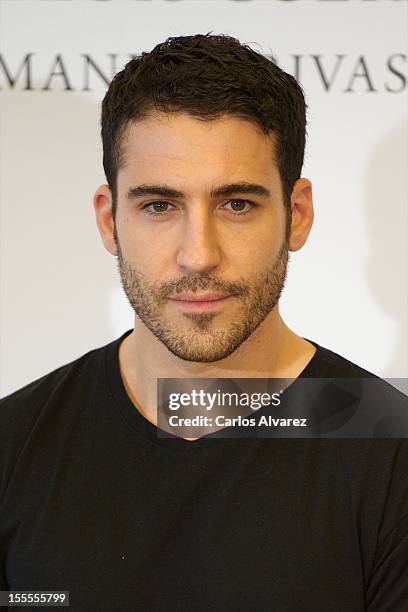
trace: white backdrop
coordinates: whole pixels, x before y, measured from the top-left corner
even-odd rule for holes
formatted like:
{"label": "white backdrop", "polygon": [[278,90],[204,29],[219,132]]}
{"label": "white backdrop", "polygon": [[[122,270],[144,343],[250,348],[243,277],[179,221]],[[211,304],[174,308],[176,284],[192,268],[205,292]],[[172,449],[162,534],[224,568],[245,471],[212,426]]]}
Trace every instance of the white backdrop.
{"label": "white backdrop", "polygon": [[209,32],[231,34],[265,54],[274,55],[281,66],[301,79],[309,106],[309,133],[304,174],[314,182],[316,221],[307,246],[292,256],[287,287],[281,302],[282,315],[294,331],[340,353],[383,377],[407,377],[407,331],[408,235],[407,202],[407,2],[403,0],[199,0],[63,1],[1,2],[1,51],[0,74],[1,96],[1,325],[0,332],[1,394],[5,394],[96,347],[111,341],[132,326],[133,316],[120,287],[115,258],[103,251],[91,209],[93,192],[104,181],[99,134],[99,104],[106,89],[106,80],[133,55],[149,49],[169,36]]}

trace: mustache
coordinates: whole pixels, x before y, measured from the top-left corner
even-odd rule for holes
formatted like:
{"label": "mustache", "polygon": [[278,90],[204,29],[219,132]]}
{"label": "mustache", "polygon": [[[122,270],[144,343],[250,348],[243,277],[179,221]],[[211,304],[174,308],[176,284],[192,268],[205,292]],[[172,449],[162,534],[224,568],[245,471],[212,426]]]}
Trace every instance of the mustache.
{"label": "mustache", "polygon": [[211,291],[230,294],[231,295],[246,295],[250,292],[247,286],[239,282],[227,282],[214,277],[204,276],[188,276],[173,281],[169,281],[161,284],[157,291],[158,297],[165,301],[169,296],[173,296],[181,293],[203,291]]}

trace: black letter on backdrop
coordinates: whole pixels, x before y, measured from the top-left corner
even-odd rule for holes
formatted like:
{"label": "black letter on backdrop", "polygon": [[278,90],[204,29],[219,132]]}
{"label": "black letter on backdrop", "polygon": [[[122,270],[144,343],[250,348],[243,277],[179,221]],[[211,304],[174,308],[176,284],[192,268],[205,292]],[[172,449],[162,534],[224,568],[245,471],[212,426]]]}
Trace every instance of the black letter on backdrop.
{"label": "black letter on backdrop", "polygon": [[336,55],[337,59],[334,69],[330,77],[327,77],[323,69],[323,67],[320,61],[320,55],[312,55],[311,57],[313,58],[317,67],[319,73],[322,79],[323,84],[326,91],[329,91],[337,75],[340,66],[345,56],[343,55]]}
{"label": "black letter on backdrop", "polygon": [[[54,65],[50,73],[47,81],[42,90],[49,90],[51,81],[54,76],[62,76],[65,82],[65,90],[72,90],[72,86],[70,85],[64,64],[61,55],[57,55],[55,59]],[[57,72],[57,67],[61,68]]]}
{"label": "black letter on backdrop", "polygon": [[109,77],[104,74],[89,54],[82,54],[85,60],[84,84],[83,91],[90,91],[90,80],[89,76],[90,72],[89,68],[92,67],[94,70],[105,83],[108,86],[111,80],[114,76],[116,72],[116,62],[117,54],[111,53],[107,54],[111,59],[111,73]]}
{"label": "black letter on backdrop", "polygon": [[25,90],[31,90],[31,57],[35,54],[31,53],[27,53],[24,57],[23,61],[15,77],[12,76],[1,54],[0,55],[0,66],[2,67],[6,77],[11,89],[13,89],[24,68],[26,68],[25,74],[26,76],[26,83]]}
{"label": "black letter on backdrop", "polygon": [[[368,87],[367,91],[373,92],[377,91],[374,87],[371,80],[365,60],[364,56],[360,56],[357,62],[353,73],[348,86],[345,92],[354,92],[352,85],[354,84],[354,80],[358,77],[363,77],[366,81]],[[359,67],[363,70],[359,72]]]}
{"label": "black letter on backdrop", "polygon": [[402,91],[405,89],[407,82],[407,77],[401,72],[394,67],[393,62],[393,58],[401,58],[406,61],[408,56],[401,54],[394,54],[388,59],[387,66],[392,73],[399,77],[401,81],[401,85],[399,89],[393,89],[388,86],[388,84],[385,84],[385,89],[390,92],[397,93]]}

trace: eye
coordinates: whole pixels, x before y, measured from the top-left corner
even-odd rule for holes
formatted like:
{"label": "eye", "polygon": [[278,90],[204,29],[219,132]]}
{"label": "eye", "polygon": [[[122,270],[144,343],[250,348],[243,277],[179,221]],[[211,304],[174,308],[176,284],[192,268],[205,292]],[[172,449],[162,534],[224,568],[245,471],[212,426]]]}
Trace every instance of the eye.
{"label": "eye", "polygon": [[[226,204],[231,204],[232,209],[226,209],[233,213],[233,215],[239,216],[243,216],[249,213],[256,205],[251,202],[247,200],[233,199],[235,200],[229,200]],[[245,205],[249,205],[249,209],[248,207],[245,211]],[[224,206],[225,209],[225,204]]]}
{"label": "eye", "polygon": [[169,212],[167,207],[172,205],[168,202],[164,201],[153,201],[155,202],[150,202],[150,203],[143,206],[142,209],[144,211],[148,214],[159,216],[164,214],[165,213]]}
{"label": "eye", "polygon": [[[251,212],[251,211],[256,205],[247,200],[233,199],[226,202],[222,207],[227,210],[234,216],[243,216]],[[155,201],[144,205],[142,208],[147,214],[158,217],[159,216],[164,216],[172,210],[168,207],[175,207],[167,201]],[[226,208],[227,205],[231,205],[230,209]]]}

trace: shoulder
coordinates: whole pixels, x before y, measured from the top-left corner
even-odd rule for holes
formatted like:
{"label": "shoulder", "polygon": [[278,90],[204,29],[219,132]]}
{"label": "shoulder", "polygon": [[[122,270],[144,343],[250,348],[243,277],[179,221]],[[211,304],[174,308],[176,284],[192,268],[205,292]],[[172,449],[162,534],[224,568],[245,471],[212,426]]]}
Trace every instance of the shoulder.
{"label": "shoulder", "polygon": [[[376,402],[386,400],[391,402],[395,405],[405,406],[408,410],[408,397],[396,388],[393,384],[344,357],[335,352],[312,341],[308,340],[317,348],[316,352],[313,358],[302,374],[303,378],[321,378],[338,379],[348,381],[355,379],[354,389],[358,389],[358,385],[357,381],[364,381],[364,386],[359,386],[366,393],[370,390],[372,391],[366,395]],[[350,388],[352,388],[352,382],[350,382]]]}
{"label": "shoulder", "polygon": [[322,346],[313,340],[305,339],[316,347],[316,352],[313,358],[305,370],[306,375],[314,377],[322,376],[337,377],[357,377],[378,378],[376,375],[347,359],[334,351]]}
{"label": "shoulder", "polygon": [[57,368],[0,399],[0,421],[6,422],[22,413],[26,412],[36,413],[43,400],[48,399],[54,390],[68,379],[72,380],[79,376],[83,367],[89,362],[100,349],[94,349],[79,357],[72,361]]}
{"label": "shoulder", "polygon": [[[62,418],[61,413],[63,404],[70,405],[64,400],[69,396],[78,396],[89,383],[90,378],[87,373],[95,372],[95,368],[100,361],[104,346],[90,351],[69,363],[63,365],[6,396],[0,400],[0,497],[6,486],[12,471],[22,451],[31,438],[39,428]],[[75,410],[75,402],[71,402],[72,409]]]}

